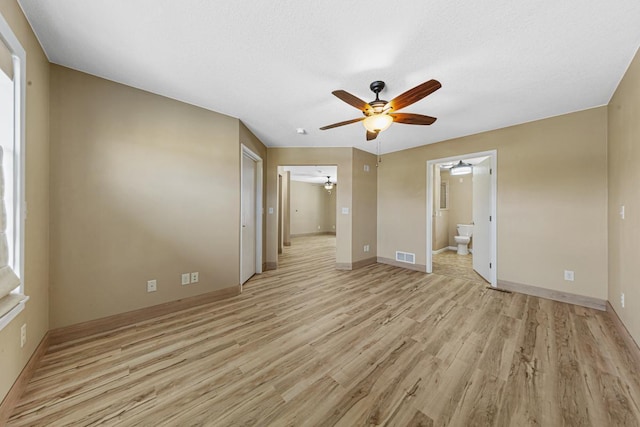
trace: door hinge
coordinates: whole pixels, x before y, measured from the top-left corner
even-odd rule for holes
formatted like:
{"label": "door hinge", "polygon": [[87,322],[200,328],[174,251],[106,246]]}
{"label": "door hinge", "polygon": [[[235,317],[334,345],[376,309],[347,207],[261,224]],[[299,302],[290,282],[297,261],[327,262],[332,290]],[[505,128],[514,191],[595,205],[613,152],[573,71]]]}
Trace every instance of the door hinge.
{"label": "door hinge", "polygon": [[490,175],[492,175],[492,168],[490,168]]}
{"label": "door hinge", "polygon": [[492,217],[490,214],[489,219],[490,223],[492,221]]}
{"label": "door hinge", "polygon": [[492,266],[492,263],[489,263],[489,267],[491,270]]}

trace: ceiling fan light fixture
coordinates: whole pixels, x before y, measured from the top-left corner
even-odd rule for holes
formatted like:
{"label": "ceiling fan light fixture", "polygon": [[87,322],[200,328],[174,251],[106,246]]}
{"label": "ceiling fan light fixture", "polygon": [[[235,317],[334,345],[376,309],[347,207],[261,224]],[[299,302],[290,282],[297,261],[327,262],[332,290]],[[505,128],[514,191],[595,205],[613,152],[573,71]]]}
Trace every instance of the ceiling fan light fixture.
{"label": "ceiling fan light fixture", "polygon": [[377,133],[381,132],[389,128],[393,121],[393,119],[390,115],[382,113],[384,114],[374,114],[365,118],[363,122],[364,127],[370,132]]}
{"label": "ceiling fan light fixture", "polygon": [[330,180],[330,178],[331,177],[327,176],[328,180],[327,181],[324,185],[324,188],[327,190],[332,190],[334,185]]}
{"label": "ceiling fan light fixture", "polygon": [[460,160],[457,164],[451,167],[450,171],[450,175],[455,176],[459,175],[463,175],[472,173],[472,165],[468,163],[464,163]]}
{"label": "ceiling fan light fixture", "polygon": [[359,110],[364,114],[365,118],[358,118],[344,121],[321,127],[320,130],[326,130],[362,121],[367,131],[366,136],[367,141],[375,140],[379,133],[387,129],[394,122],[411,125],[431,125],[436,121],[436,117],[410,113],[398,113],[398,111],[424,98],[439,89],[442,85],[436,80],[431,79],[397,96],[390,101],[380,100],[379,95],[386,85],[383,81],[375,81],[370,84],[371,91],[375,93],[376,97],[374,101],[368,103],[357,97],[343,90],[336,90],[331,93],[341,100]]}

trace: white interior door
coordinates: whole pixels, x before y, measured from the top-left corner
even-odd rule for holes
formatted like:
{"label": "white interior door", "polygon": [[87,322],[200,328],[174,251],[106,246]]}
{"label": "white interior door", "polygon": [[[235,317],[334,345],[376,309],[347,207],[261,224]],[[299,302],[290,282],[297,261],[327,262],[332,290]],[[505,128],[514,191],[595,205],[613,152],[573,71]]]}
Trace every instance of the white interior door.
{"label": "white interior door", "polygon": [[491,268],[493,267],[491,257],[492,252],[491,243],[491,210],[491,156],[473,167],[473,218],[474,224],[472,240],[473,250],[473,269],[486,280],[491,283]]}
{"label": "white interior door", "polygon": [[256,273],[256,162],[243,153],[242,166],[242,188],[241,211],[241,245],[242,249],[241,264],[241,283],[244,283]]}

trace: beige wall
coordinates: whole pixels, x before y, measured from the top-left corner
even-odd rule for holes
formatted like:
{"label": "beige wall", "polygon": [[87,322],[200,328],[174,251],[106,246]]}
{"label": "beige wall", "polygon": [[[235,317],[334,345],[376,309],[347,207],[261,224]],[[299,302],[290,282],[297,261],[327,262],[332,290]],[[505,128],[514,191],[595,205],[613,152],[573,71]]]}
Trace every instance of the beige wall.
{"label": "beige wall", "polygon": [[[353,232],[352,249],[352,263],[376,257],[377,253],[377,178],[376,155],[353,148],[352,177],[352,211],[353,219],[352,228]],[[364,245],[369,245],[369,252],[364,251]],[[368,169],[365,171],[365,164]]]}
{"label": "beige wall", "polygon": [[304,182],[291,181],[290,186],[290,230],[292,236],[306,234],[333,232],[335,223],[335,210],[333,210],[333,216],[330,208],[331,204],[331,199],[335,199],[335,192],[329,193],[322,185]]}
{"label": "beige wall", "polygon": [[[496,149],[497,155],[498,279],[603,299],[607,299],[607,122],[606,106],[592,109],[385,155],[378,171],[378,256],[394,259],[396,249],[416,253],[416,264],[424,265],[426,261],[426,161],[430,160]],[[564,269],[575,271],[575,282],[563,281]]]}
{"label": "beige wall", "polygon": [[[48,316],[49,312],[49,64],[40,46],[19,6],[15,0],[0,0],[0,12],[19,40],[27,55],[26,74],[28,84],[26,90],[26,167],[25,176],[26,188],[25,192],[28,209],[25,234],[25,269],[24,280],[25,292],[30,298],[21,314],[0,332],[0,402],[4,398],[39,343],[49,328]],[[27,344],[20,348],[20,326],[27,323]]]}
{"label": "beige wall", "polygon": [[447,171],[447,179],[449,182],[449,203],[450,201],[448,228],[448,246],[457,246],[454,238],[457,234],[457,224],[470,224],[473,220],[473,198],[472,175],[452,176]]}
{"label": "beige wall", "polygon": [[[65,68],[51,65],[51,140],[52,148],[51,189],[51,327],[59,327],[239,285],[240,125],[236,119]],[[199,271],[199,283],[186,286],[180,284],[181,273]],[[158,292],[146,293],[146,281],[156,278]],[[244,131],[245,142],[253,144]]]}
{"label": "beige wall", "polygon": [[[637,343],[640,343],[640,285],[638,279],[640,275],[640,265],[638,258],[640,251],[640,193],[638,189],[640,181],[640,99],[640,53],[637,54],[616,91],[608,107],[609,124],[608,129],[608,170],[609,208],[608,212],[609,224],[609,290],[608,299]],[[619,213],[621,205],[625,205],[625,219],[621,219]],[[625,309],[620,304],[621,293],[625,293]]]}

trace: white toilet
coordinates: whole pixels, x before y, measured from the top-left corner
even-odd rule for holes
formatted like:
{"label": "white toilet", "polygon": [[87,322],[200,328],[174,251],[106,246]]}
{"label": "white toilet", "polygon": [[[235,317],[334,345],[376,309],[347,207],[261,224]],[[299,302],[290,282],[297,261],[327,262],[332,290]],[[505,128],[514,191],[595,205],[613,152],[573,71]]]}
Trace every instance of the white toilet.
{"label": "white toilet", "polygon": [[468,245],[470,243],[473,230],[473,225],[469,224],[457,224],[458,235],[454,237],[455,241],[457,244],[457,255],[465,255],[469,254]]}

